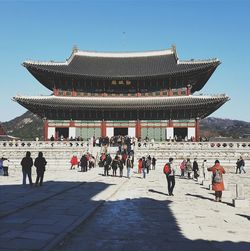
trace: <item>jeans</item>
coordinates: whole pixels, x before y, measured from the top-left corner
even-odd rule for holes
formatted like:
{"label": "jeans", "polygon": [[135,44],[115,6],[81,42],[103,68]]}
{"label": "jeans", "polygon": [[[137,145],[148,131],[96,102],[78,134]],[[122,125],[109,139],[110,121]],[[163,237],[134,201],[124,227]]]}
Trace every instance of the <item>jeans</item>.
{"label": "jeans", "polygon": [[143,168],[143,178],[146,178],[146,174],[147,170],[146,168]]}
{"label": "jeans", "polygon": [[37,171],[36,186],[38,183],[38,181],[41,187],[43,183],[44,174],[44,171]]}
{"label": "jeans", "polygon": [[240,169],[240,173],[242,173],[242,172],[246,173],[245,168],[245,166],[241,166]]}
{"label": "jeans", "polygon": [[132,168],[128,167],[127,168],[127,178],[130,178],[130,169]]}
{"label": "jeans", "polygon": [[173,195],[173,191],[175,184],[175,176],[173,175],[166,175],[168,186],[168,191],[169,195]]}
{"label": "jeans", "polygon": [[23,185],[26,185],[26,177],[28,176],[30,186],[31,185],[32,185],[31,170],[26,171],[28,170],[24,171],[23,169],[22,173],[23,171]]}

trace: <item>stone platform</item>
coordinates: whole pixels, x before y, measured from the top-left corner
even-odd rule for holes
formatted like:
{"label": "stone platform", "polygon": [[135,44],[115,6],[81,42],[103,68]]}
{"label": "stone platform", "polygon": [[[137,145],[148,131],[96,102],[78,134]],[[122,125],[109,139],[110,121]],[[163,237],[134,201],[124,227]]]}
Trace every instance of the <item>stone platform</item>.
{"label": "stone platform", "polygon": [[[213,202],[214,197],[213,192],[192,180],[176,178],[176,186],[173,197],[167,196],[166,179],[162,172],[162,165],[157,165],[156,170],[151,170],[146,179],[142,179],[140,174],[133,173],[130,179],[117,177],[108,177],[102,176],[103,168],[96,168],[86,173],[70,170],[68,162],[60,162],[60,166],[52,163],[45,174],[44,186],[40,187],[21,186],[21,169],[11,170],[8,177],[0,176],[0,250],[138,250],[187,250],[250,251],[250,208],[241,209],[233,207],[232,198],[224,198],[222,203]],[[233,170],[227,169],[227,174],[224,176],[230,187],[239,182],[245,184],[245,196],[250,201],[250,174],[235,175]]]}

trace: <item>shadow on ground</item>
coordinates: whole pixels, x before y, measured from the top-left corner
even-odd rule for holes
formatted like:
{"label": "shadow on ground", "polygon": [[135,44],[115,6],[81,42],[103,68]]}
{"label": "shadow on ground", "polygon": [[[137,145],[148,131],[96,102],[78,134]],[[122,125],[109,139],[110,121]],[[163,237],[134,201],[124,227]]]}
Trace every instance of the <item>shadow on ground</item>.
{"label": "shadow on ground", "polygon": [[[53,182],[49,181],[44,183],[44,187],[33,188],[18,186],[1,186],[1,194],[8,191],[12,194],[19,195],[21,201],[27,200],[23,205],[24,208],[20,208],[7,216],[3,216],[0,220],[1,229],[0,246],[0,250],[88,250],[86,251],[96,250],[153,251],[171,250],[180,251],[211,251],[215,250],[236,251],[250,251],[250,242],[240,242],[236,243],[228,241],[218,242],[219,241],[191,240],[186,238],[183,234],[170,208],[171,201],[167,198],[164,200],[157,200],[145,197],[133,199],[127,199],[112,201],[97,201],[93,200],[94,196],[104,191],[112,185],[101,182],[90,182],[86,183],[70,182]],[[153,189],[149,192],[165,195],[166,194]],[[7,203],[5,196],[1,206]],[[11,202],[18,207],[19,203]],[[194,196],[191,193],[186,196]],[[67,234],[67,237],[62,240]],[[239,215],[243,217],[246,215]]]}

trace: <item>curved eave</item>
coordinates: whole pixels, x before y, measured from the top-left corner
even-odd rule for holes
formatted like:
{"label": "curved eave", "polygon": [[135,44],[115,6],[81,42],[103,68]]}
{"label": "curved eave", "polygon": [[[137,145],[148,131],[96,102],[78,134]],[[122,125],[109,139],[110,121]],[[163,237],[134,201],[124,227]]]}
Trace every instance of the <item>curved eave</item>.
{"label": "curved eave", "polygon": [[186,108],[197,107],[207,105],[221,105],[230,99],[225,95],[218,95],[216,96],[191,96],[169,97],[101,97],[70,97],[48,96],[35,96],[31,97],[23,96],[17,96],[13,98],[17,102],[24,106],[37,106],[47,108],[52,108],[83,109],[117,109],[121,110],[126,109],[144,109],[142,110],[158,108],[160,109],[163,108],[188,109]]}
{"label": "curved eave", "polygon": [[[37,78],[36,74],[36,70],[38,74],[44,74],[46,75],[48,73],[58,75],[73,77],[78,78],[92,79],[101,80],[99,79],[112,80],[114,79],[119,80],[125,79],[130,80],[136,80],[152,78],[154,79],[159,78],[171,77],[173,76],[189,74],[193,74],[193,73],[209,69],[216,69],[220,63],[220,61],[213,61],[209,62],[205,61],[207,62],[202,63],[204,62],[190,64],[184,63],[189,66],[187,68],[178,70],[178,69],[171,71],[167,71],[165,72],[146,75],[146,74],[140,75],[128,74],[124,75],[118,74],[120,75],[105,75],[83,74],[85,73],[80,74],[76,72],[72,71],[69,72],[65,68],[69,66],[63,65],[64,69],[66,70],[63,70],[58,67],[49,68],[45,68],[41,65],[23,63],[23,66],[25,66],[33,76]],[[182,63],[178,64],[176,65],[182,65]]]}

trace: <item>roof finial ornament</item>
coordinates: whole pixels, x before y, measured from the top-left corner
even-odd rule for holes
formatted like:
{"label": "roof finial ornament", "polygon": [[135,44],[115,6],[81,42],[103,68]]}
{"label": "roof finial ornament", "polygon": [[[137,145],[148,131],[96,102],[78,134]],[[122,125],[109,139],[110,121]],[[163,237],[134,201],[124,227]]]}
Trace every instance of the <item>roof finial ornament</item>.
{"label": "roof finial ornament", "polygon": [[73,54],[74,53],[78,51],[77,45],[74,45],[72,49]]}
{"label": "roof finial ornament", "polygon": [[178,60],[178,57],[176,49],[176,45],[174,44],[173,43],[171,47],[174,54],[177,62],[178,62],[179,58]]}
{"label": "roof finial ornament", "polygon": [[171,46],[173,52],[176,53],[176,46],[177,45],[173,44]]}

